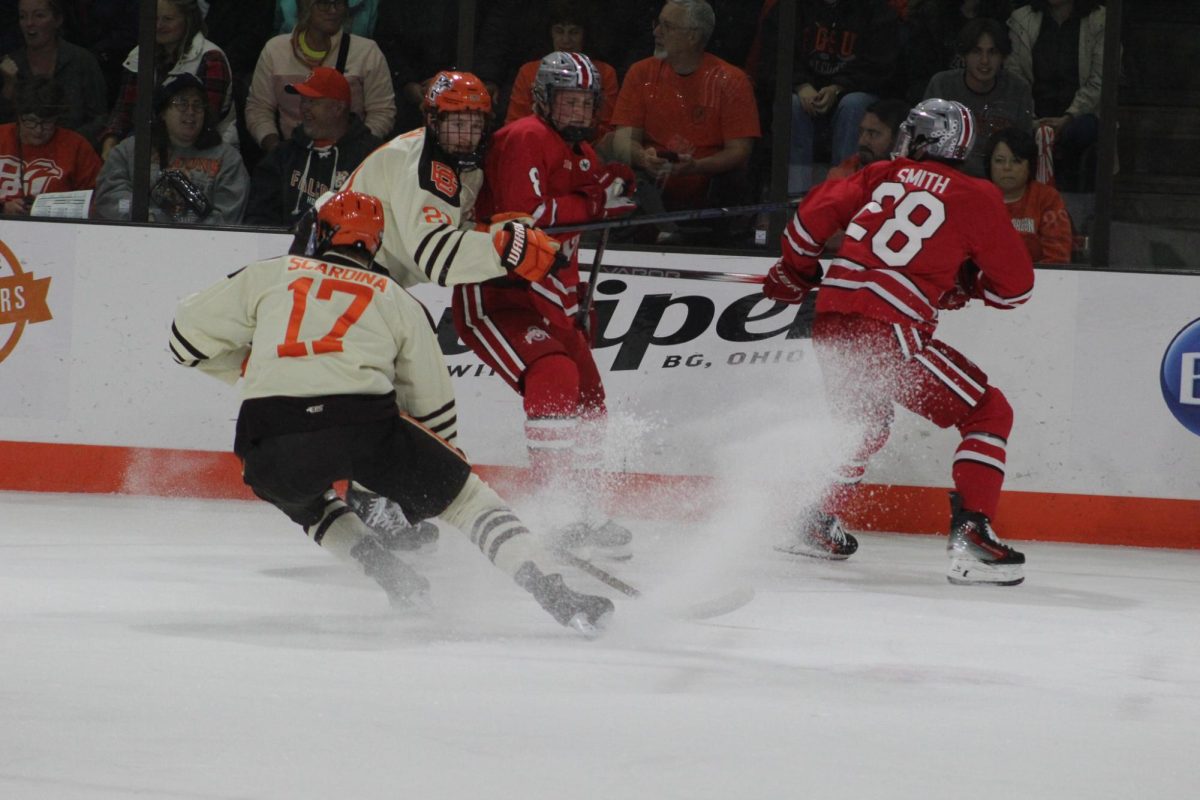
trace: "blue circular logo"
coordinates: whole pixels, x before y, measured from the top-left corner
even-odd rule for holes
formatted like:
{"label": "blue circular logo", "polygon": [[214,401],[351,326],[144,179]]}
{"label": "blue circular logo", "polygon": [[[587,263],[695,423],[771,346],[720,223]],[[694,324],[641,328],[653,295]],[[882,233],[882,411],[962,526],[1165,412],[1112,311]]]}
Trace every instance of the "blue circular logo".
{"label": "blue circular logo", "polygon": [[1177,420],[1192,433],[1200,436],[1200,319],[1197,319],[1181,330],[1172,341],[1164,355],[1161,367],[1160,383],[1165,402]]}

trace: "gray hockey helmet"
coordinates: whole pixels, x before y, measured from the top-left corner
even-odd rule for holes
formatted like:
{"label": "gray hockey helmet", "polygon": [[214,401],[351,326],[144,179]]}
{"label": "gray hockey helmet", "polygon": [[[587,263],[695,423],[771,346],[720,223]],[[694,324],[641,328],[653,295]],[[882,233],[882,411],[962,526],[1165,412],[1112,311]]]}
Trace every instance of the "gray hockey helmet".
{"label": "gray hockey helmet", "polygon": [[910,111],[906,119],[900,126],[893,153],[898,156],[934,158],[951,161],[964,161],[971,150],[976,136],[976,124],[970,109],[958,102],[931,97],[921,102]]}
{"label": "gray hockey helmet", "polygon": [[[590,91],[594,94],[597,110],[602,99],[600,74],[589,57],[581,53],[555,51],[542,58],[537,71],[532,89],[535,111],[552,124],[553,93],[562,89]],[[591,138],[592,128],[569,127],[558,131],[570,141]]]}

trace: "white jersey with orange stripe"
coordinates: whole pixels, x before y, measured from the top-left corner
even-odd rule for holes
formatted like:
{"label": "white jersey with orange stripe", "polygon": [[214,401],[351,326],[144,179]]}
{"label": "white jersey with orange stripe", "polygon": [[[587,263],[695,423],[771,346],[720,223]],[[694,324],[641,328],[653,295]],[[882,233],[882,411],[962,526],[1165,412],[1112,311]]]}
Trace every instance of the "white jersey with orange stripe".
{"label": "white jersey with orange stripe", "polygon": [[330,253],[324,257],[282,256],[251,264],[205,290],[182,300],[171,330],[170,349],[177,363],[197,368],[233,384],[241,377],[243,399],[270,397],[315,397],[331,395],[385,395],[394,390],[399,408],[451,442],[456,434],[456,414],[452,385],[430,318],[421,304],[388,276],[357,266],[351,260]]}

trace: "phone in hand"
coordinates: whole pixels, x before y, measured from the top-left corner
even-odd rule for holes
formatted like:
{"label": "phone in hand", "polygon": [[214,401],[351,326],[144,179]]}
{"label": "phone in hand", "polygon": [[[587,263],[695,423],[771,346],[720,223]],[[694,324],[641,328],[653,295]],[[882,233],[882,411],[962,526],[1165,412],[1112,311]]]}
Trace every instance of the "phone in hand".
{"label": "phone in hand", "polygon": [[680,159],[679,155],[677,152],[670,150],[665,150],[663,151],[658,151],[656,156],[672,163],[677,163]]}

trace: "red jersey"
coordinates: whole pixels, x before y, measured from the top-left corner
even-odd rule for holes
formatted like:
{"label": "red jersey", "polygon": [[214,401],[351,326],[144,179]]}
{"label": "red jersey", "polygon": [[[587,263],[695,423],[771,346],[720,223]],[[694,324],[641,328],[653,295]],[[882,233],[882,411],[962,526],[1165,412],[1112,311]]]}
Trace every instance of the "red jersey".
{"label": "red jersey", "polygon": [[93,148],[84,137],[72,130],[58,128],[46,144],[38,146],[21,145],[16,123],[0,126],[0,201],[23,196],[32,197],[45,193],[93,189],[102,163]]}
{"label": "red jersey", "polygon": [[[481,219],[504,213],[519,212],[533,217],[535,227],[546,227],[591,221],[585,196],[576,189],[597,182],[591,173],[603,164],[589,144],[580,142],[577,151],[541,118],[535,115],[518,119],[497,131],[490,143],[484,166],[485,181],[476,207]],[[540,312],[548,319],[560,325],[567,325],[578,310],[576,287],[578,283],[578,233],[555,236],[562,244],[562,252],[569,257],[569,265],[529,286]]]}
{"label": "red jersey", "polygon": [[987,305],[1008,309],[1024,303],[1031,294],[1034,278],[1030,256],[1013,226],[999,189],[987,181],[967,176],[947,164],[902,158],[874,163],[845,179],[823,182],[810,191],[784,232],[782,246],[785,262],[811,274],[818,269],[817,259],[827,238],[845,227],[845,238],[822,281],[816,311],[855,314],[913,326],[930,334],[935,330],[941,298],[954,290],[961,265],[969,259],[979,267],[982,296]]}

